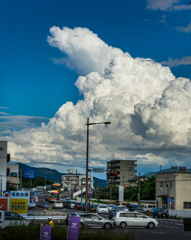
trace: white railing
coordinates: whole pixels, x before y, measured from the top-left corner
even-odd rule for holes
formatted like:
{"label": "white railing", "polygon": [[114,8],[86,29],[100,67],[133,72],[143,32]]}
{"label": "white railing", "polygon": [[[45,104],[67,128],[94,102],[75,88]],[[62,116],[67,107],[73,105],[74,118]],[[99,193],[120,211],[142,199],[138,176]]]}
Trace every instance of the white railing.
{"label": "white railing", "polygon": [[81,195],[81,192],[83,193],[86,192],[86,188],[84,188],[83,187],[82,192],[81,189],[73,194],[73,198],[75,198],[80,195]]}
{"label": "white railing", "polygon": [[183,217],[187,218],[191,218],[191,211],[189,211],[177,210],[169,209],[169,215],[172,216]]}

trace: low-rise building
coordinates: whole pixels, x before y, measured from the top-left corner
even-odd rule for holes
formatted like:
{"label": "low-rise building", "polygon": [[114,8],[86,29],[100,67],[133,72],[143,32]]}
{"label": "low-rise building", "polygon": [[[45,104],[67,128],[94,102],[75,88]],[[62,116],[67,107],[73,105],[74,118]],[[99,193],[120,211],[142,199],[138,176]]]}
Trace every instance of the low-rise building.
{"label": "low-rise building", "polygon": [[142,181],[149,179],[145,176],[137,176],[137,177],[129,179],[128,182],[129,182],[129,186],[132,186],[133,187],[138,185],[139,184],[139,180]]}
{"label": "low-rise building", "polygon": [[[86,175],[84,174],[69,174],[65,175],[62,175],[62,181],[61,179],[63,187],[68,187],[72,188],[76,190],[80,187],[81,189],[81,187],[85,187],[86,183]],[[88,187],[94,188],[93,187],[93,182],[94,184],[93,177],[94,176],[88,176]]]}
{"label": "low-rise building", "polygon": [[186,168],[180,167],[175,168],[173,167],[171,172],[162,172],[162,171],[156,174],[156,201],[159,208],[165,208],[179,210],[191,211],[191,172],[186,171]]}

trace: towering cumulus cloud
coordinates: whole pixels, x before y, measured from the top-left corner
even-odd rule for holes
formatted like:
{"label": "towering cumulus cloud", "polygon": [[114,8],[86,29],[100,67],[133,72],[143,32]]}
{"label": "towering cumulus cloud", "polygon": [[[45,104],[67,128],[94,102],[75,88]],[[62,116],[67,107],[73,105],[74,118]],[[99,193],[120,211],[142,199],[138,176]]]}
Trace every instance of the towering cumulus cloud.
{"label": "towering cumulus cloud", "polygon": [[85,158],[86,144],[86,120],[89,116],[91,122],[111,121],[113,123],[109,126],[101,125],[92,126],[90,130],[90,153],[91,165],[96,166],[104,165],[106,160],[109,160],[114,153],[116,157],[121,157],[121,149],[123,152],[123,157],[127,159],[138,159],[139,163],[152,165],[157,164],[183,163],[188,161],[190,153],[191,137],[191,112],[190,108],[191,102],[191,83],[189,79],[181,78],[176,79],[168,67],[164,67],[150,59],[136,58],[132,58],[129,53],[124,53],[119,49],[111,47],[98,38],[98,36],[86,28],[76,28],[74,29],[53,27],[49,30],[51,34],[48,38],[48,43],[52,46],[57,48],[65,54],[65,58],[56,61],[76,70],[82,74],[77,80],[75,84],[85,98],[74,105],[70,101],[62,105],[47,125],[43,124],[40,128],[34,128],[30,130],[23,130],[19,132],[15,132],[8,138],[9,142],[10,150],[13,155],[29,159],[54,162],[67,161],[71,163],[81,165]]}

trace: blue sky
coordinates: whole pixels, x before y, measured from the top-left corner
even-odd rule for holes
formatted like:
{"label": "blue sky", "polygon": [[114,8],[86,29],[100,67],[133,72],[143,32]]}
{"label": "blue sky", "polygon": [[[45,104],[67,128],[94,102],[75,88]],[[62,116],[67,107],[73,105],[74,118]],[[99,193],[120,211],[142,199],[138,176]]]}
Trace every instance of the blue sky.
{"label": "blue sky", "polygon": [[[137,58],[151,59],[155,62],[161,63],[165,66],[169,66],[172,73],[175,77],[191,78],[191,6],[189,1],[169,0],[115,1],[101,0],[93,1],[85,0],[79,1],[75,0],[65,1],[58,0],[52,1],[20,0],[16,1],[12,0],[8,1],[2,0],[0,3],[1,40],[0,49],[0,73],[1,93],[0,97],[1,127],[1,140],[5,140],[10,141],[14,144],[22,146],[22,144],[16,143],[15,136],[22,130],[27,129],[33,131],[39,127],[43,121],[46,125],[55,115],[61,106],[67,102],[71,102],[75,105],[79,100],[83,101],[84,97],[84,92],[79,90],[75,84],[80,75],[85,77],[88,72],[84,73],[79,67],[65,64],[58,64],[55,59],[69,58],[67,51],[60,51],[58,46],[52,47],[47,40],[48,36],[51,36],[50,28],[54,26],[61,28],[66,27],[72,30],[79,27],[88,29],[95,34],[106,44],[114,48],[121,49],[123,53],[128,52],[134,59]],[[11,156],[32,159],[26,151],[18,153],[15,149]],[[125,158],[129,158],[125,154],[125,146],[118,146],[118,150],[122,149]],[[175,156],[171,157],[163,156],[164,159],[177,159]],[[114,153],[109,152],[107,161]],[[34,160],[46,160],[44,158],[40,159],[39,155]],[[137,156],[137,152],[135,155],[130,154],[131,158]],[[94,157],[101,160],[105,161],[99,157]],[[161,142],[165,145],[165,139]],[[151,154],[149,152],[140,155]],[[72,155],[71,151],[66,153]],[[189,131],[185,129],[185,134]],[[58,157],[55,161],[60,161]],[[185,143],[186,147],[190,144]],[[181,162],[185,163],[186,159]],[[76,158],[71,158],[75,161]],[[76,140],[78,143],[78,136]]]}

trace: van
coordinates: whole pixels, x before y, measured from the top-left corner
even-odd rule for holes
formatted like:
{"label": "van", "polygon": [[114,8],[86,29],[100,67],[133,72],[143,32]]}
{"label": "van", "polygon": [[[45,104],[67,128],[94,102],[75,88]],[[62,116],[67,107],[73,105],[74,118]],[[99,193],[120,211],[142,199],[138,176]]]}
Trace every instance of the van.
{"label": "van", "polygon": [[145,204],[143,208],[143,211],[146,212],[152,212],[153,210],[154,207],[155,209],[155,205],[153,204]]}
{"label": "van", "polygon": [[143,209],[141,205],[137,204],[130,204],[129,209],[129,211],[134,211],[138,212],[143,213]]}

